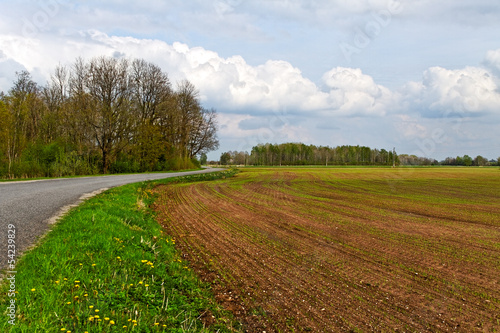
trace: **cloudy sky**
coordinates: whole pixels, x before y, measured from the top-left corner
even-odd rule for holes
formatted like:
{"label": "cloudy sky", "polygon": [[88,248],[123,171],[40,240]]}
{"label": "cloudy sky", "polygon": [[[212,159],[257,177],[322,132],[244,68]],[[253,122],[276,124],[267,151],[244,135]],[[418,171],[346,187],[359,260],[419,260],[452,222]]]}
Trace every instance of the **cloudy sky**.
{"label": "cloudy sky", "polygon": [[397,152],[442,159],[446,157],[468,154],[474,157],[479,154],[490,159],[500,157],[500,6],[496,0],[227,0],[69,1],[65,0],[15,1],[0,0],[0,90],[9,91],[17,71],[27,69],[38,83],[45,85],[57,64],[70,65],[80,56],[86,58],[102,55],[131,58],[142,58],[160,65],[169,75],[173,83],[186,78],[198,86],[204,107],[218,110],[220,149],[208,156],[216,160],[224,150],[249,150],[257,143],[301,142],[319,145],[362,145],[389,150],[396,146]]}

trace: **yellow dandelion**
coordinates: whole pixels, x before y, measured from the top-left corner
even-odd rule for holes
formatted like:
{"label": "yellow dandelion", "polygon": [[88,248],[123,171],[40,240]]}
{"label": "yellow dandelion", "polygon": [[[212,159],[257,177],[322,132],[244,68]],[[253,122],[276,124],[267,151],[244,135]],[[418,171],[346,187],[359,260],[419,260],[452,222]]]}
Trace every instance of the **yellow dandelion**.
{"label": "yellow dandelion", "polygon": [[138,284],[143,284],[143,282],[141,281],[139,281]]}
{"label": "yellow dandelion", "polygon": [[167,325],[165,324],[161,325],[164,327],[167,327]]}
{"label": "yellow dandelion", "polygon": [[95,306],[92,305],[90,305],[89,308],[91,309]]}
{"label": "yellow dandelion", "polygon": [[97,265],[96,264],[92,264],[93,267]]}
{"label": "yellow dandelion", "polygon": [[105,317],[104,320],[108,321],[109,319],[109,317]]}
{"label": "yellow dandelion", "polygon": [[75,296],[74,299],[78,299],[79,297],[80,296]]}
{"label": "yellow dandelion", "polygon": [[80,283],[80,281],[73,281],[76,283]]}
{"label": "yellow dandelion", "polygon": [[69,279],[65,278],[63,280],[67,281]]}
{"label": "yellow dandelion", "polygon": [[30,290],[33,292],[37,290],[34,288]]}
{"label": "yellow dandelion", "polygon": [[125,325],[124,324],[122,328],[124,328],[124,329],[128,327]]}
{"label": "yellow dandelion", "polygon": [[148,261],[146,260],[141,260],[142,263],[146,263]]}
{"label": "yellow dandelion", "polygon": [[121,259],[121,257],[119,256],[115,257],[118,259]]}
{"label": "yellow dandelion", "polygon": [[158,326],[160,324],[158,323],[154,323],[154,326]]}
{"label": "yellow dandelion", "polygon": [[133,286],[133,284],[130,284],[130,286]]}
{"label": "yellow dandelion", "polygon": [[110,324],[113,325],[116,323],[112,320],[110,320]]}
{"label": "yellow dandelion", "polygon": [[97,309],[95,309],[95,312],[98,313],[100,311]]}
{"label": "yellow dandelion", "polygon": [[94,318],[99,319],[101,317],[99,315],[95,315]]}
{"label": "yellow dandelion", "polygon": [[66,329],[64,328],[59,329],[62,331],[66,331]]}
{"label": "yellow dandelion", "polygon": [[94,317],[92,316],[88,318],[89,321],[93,321],[94,319]]}
{"label": "yellow dandelion", "polygon": [[55,283],[57,284],[61,281],[58,280],[56,280]]}
{"label": "yellow dandelion", "polygon": [[132,320],[132,323],[137,323],[137,321],[136,320]]}
{"label": "yellow dandelion", "polygon": [[88,294],[84,294],[84,297],[88,297]]}
{"label": "yellow dandelion", "polygon": [[78,288],[81,286],[77,284],[76,283],[75,287]]}
{"label": "yellow dandelion", "polygon": [[78,265],[83,266],[83,264],[81,263]]}
{"label": "yellow dandelion", "polygon": [[149,287],[149,284],[145,284],[145,287]]}
{"label": "yellow dandelion", "polygon": [[65,303],[68,305],[72,303],[70,302]]}
{"label": "yellow dandelion", "polygon": [[128,322],[132,321],[132,319],[128,319]]}

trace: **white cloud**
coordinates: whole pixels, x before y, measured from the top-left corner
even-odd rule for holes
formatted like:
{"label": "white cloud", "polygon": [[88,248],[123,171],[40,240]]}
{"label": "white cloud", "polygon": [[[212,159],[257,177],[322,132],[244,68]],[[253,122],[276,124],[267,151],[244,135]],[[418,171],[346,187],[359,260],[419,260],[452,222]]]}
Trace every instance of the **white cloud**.
{"label": "white cloud", "polygon": [[347,115],[351,114],[364,115],[375,115],[380,116],[384,115],[393,108],[397,97],[388,89],[375,83],[372,77],[362,73],[361,69],[357,69],[337,67],[324,74],[323,80],[330,89],[329,96],[333,108],[339,110],[341,114]]}
{"label": "white cloud", "polygon": [[[171,77],[175,81],[186,78],[194,83],[200,91],[204,102],[228,110],[246,112],[250,109],[254,111],[267,113],[283,109],[299,112],[316,111],[325,109],[338,111],[345,115],[365,112],[361,109],[367,106],[367,113],[382,114],[378,105],[372,105],[375,99],[383,99],[387,93],[385,88],[375,85],[372,79],[357,70],[351,70],[356,77],[353,81],[338,82],[341,86],[331,86],[333,90],[325,93],[310,80],[304,77],[299,69],[288,62],[279,60],[270,60],[258,66],[250,66],[240,55],[227,58],[220,57],[217,53],[200,47],[190,48],[187,44],[178,43],[168,44],[164,41],[111,36],[96,30],[90,30],[71,37],[60,37],[49,40],[43,39],[25,38],[17,36],[0,36],[0,50],[4,50],[5,57],[15,60],[30,71],[39,70],[48,79],[53,70],[59,63],[71,65],[78,56],[86,58],[102,55],[112,56],[118,54],[131,58],[142,58],[160,65]],[[334,71],[327,73],[331,84],[337,75]],[[356,84],[367,83],[357,88]]]}
{"label": "white cloud", "polygon": [[425,71],[421,82],[409,82],[403,90],[406,101],[411,108],[418,109],[423,115],[435,117],[450,116],[465,116],[475,114],[493,112],[498,112],[500,107],[500,95],[493,74],[485,69],[476,67],[467,67],[463,69],[451,70],[440,67],[432,67]]}
{"label": "white cloud", "polygon": [[[425,71],[421,82],[409,82],[399,91],[392,91],[374,81],[372,77],[363,73],[360,69],[337,67],[325,73],[322,78],[326,88],[319,87],[288,62],[280,60],[269,60],[260,65],[251,66],[240,55],[224,58],[212,51],[199,47],[192,47],[178,42],[171,44],[158,40],[111,36],[96,30],[88,30],[77,35],[52,37],[48,39],[23,37],[11,35],[0,36],[0,74],[4,75],[1,89],[7,91],[11,86],[5,86],[8,71],[16,64],[47,80],[57,64],[72,64],[77,57],[89,58],[101,55],[111,56],[121,54],[129,58],[142,58],[160,65],[170,76],[173,82],[186,78],[197,86],[205,103],[227,112],[267,114],[281,110],[301,114],[318,114],[330,116],[383,116],[395,111],[416,110],[427,116],[445,116],[455,112],[462,115],[496,112],[500,109],[500,96],[496,76],[485,68],[471,67],[455,70],[435,66]],[[485,62],[493,71],[500,66],[500,50],[488,52]]]}
{"label": "white cloud", "polygon": [[489,69],[498,76],[500,75],[500,49],[496,50],[492,50],[487,52],[484,63]]}

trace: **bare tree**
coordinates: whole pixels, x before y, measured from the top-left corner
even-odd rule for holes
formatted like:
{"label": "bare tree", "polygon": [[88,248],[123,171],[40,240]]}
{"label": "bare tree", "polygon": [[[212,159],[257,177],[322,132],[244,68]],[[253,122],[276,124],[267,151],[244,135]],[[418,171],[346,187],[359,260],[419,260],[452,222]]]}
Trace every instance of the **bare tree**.
{"label": "bare tree", "polygon": [[219,143],[217,136],[217,112],[213,109],[209,110],[202,108],[197,116],[193,120],[190,133],[190,137],[188,149],[191,158],[197,155],[218,149]]}
{"label": "bare tree", "polygon": [[165,107],[165,105],[172,97],[172,92],[170,82],[167,74],[162,71],[160,67],[141,59],[137,59],[132,62],[130,80],[134,110],[136,113],[135,135],[133,139],[135,145],[134,153],[138,155],[142,170],[153,170],[159,159],[165,152],[165,146],[162,142],[162,137],[159,125],[162,111]]}
{"label": "bare tree", "polygon": [[200,116],[201,108],[199,100],[199,92],[191,82],[184,80],[178,84],[178,88],[176,92],[176,114],[177,112],[176,123],[177,131],[176,140],[177,146],[183,157],[191,157],[189,152],[190,134],[193,129],[197,124]]}
{"label": "bare tree", "polygon": [[130,103],[131,91],[128,80],[128,73],[129,65],[127,60],[119,60],[114,58],[104,57],[99,57],[91,60],[87,67],[88,73],[86,83],[86,89],[90,98],[90,110],[87,119],[91,127],[98,146],[102,154],[102,172],[107,173],[110,162],[116,155],[121,150],[129,143],[133,118],[131,115],[131,110]]}
{"label": "bare tree", "polygon": [[144,122],[148,121],[153,122],[158,118],[158,110],[161,104],[171,97],[172,93],[171,85],[167,74],[163,72],[159,66],[149,63],[142,59],[137,59],[132,62],[131,75],[131,86],[133,99],[139,112],[140,119]]}

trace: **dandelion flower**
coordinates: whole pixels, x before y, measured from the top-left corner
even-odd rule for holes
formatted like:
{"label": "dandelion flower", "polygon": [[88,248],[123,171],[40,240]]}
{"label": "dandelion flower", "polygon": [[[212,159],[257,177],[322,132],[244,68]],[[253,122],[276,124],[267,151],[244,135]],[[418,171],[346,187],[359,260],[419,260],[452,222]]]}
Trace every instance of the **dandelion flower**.
{"label": "dandelion flower", "polygon": [[143,284],[142,280],[141,282],[140,280],[138,284]]}
{"label": "dandelion flower", "polygon": [[66,331],[66,329],[64,328],[59,329],[62,331]]}
{"label": "dandelion flower", "polygon": [[37,290],[34,288],[30,290],[33,292]]}
{"label": "dandelion flower", "polygon": [[136,320],[132,320],[132,324],[133,322],[134,324],[138,322]]}
{"label": "dandelion flower", "polygon": [[110,324],[113,325],[116,323],[112,320],[110,320]]}
{"label": "dandelion flower", "polygon": [[93,321],[94,319],[94,317],[92,316],[88,318],[89,321]]}
{"label": "dandelion flower", "polygon": [[146,260],[141,260],[142,263],[146,263],[148,261]]}
{"label": "dandelion flower", "polygon": [[97,309],[95,309],[95,312],[98,313],[100,311]]}
{"label": "dandelion flower", "polygon": [[65,303],[68,305],[72,303],[70,302]]}
{"label": "dandelion flower", "polygon": [[158,326],[160,324],[156,322],[155,321],[154,326]]}
{"label": "dandelion flower", "polygon": [[94,318],[99,319],[100,318],[99,315],[95,315]]}
{"label": "dandelion flower", "polygon": [[74,296],[74,299],[78,299],[80,297],[78,296]]}
{"label": "dandelion flower", "polygon": [[104,320],[108,321],[109,319],[109,317],[105,317]]}
{"label": "dandelion flower", "polygon": [[97,265],[96,264],[92,264],[93,267]]}
{"label": "dandelion flower", "polygon": [[133,320],[129,318],[128,321],[129,322]]}
{"label": "dandelion flower", "polygon": [[89,294],[84,294],[84,297],[87,297],[88,295]]}
{"label": "dandelion flower", "polygon": [[57,284],[61,281],[58,280],[56,280],[55,283]]}
{"label": "dandelion flower", "polygon": [[121,328],[127,328],[127,326],[125,325]]}
{"label": "dandelion flower", "polygon": [[73,281],[76,283],[80,283],[80,281]]}
{"label": "dandelion flower", "polygon": [[91,309],[95,306],[92,305],[90,305],[89,308]]}

